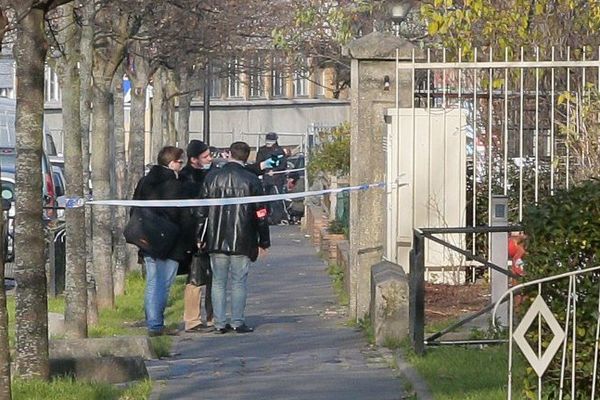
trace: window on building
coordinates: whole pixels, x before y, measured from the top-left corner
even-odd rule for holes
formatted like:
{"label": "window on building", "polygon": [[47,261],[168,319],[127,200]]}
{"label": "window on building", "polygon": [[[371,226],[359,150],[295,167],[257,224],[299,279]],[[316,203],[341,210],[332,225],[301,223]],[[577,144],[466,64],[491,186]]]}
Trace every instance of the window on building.
{"label": "window on building", "polygon": [[272,84],[271,97],[286,97],[286,81],[284,72],[276,69],[272,71]]}
{"label": "window on building", "polygon": [[250,60],[248,67],[248,74],[249,96],[255,98],[260,97],[264,97],[264,85],[262,71],[263,66],[261,58],[257,56]]}
{"label": "window on building", "polygon": [[60,101],[61,97],[60,89],[59,85],[58,76],[50,67],[46,67],[45,74],[45,102],[56,102]]}
{"label": "window on building", "polygon": [[221,73],[217,70],[213,70],[213,74],[211,78],[211,83],[210,94],[211,98],[217,98],[215,99],[221,98],[222,94],[222,88],[221,86],[222,82],[220,74]]}
{"label": "window on building", "polygon": [[241,90],[240,71],[238,62],[235,60],[228,64],[228,91],[227,96],[231,98],[241,97]]}
{"label": "window on building", "polygon": [[294,96],[299,97],[308,96],[308,80],[305,72],[295,72],[293,76],[294,92]]}
{"label": "window on building", "polygon": [[325,69],[318,69],[315,74],[316,78],[316,92],[317,96],[324,97],[325,97],[328,84],[326,78],[326,74]]}
{"label": "window on building", "polygon": [[14,92],[12,88],[0,88],[0,97],[13,98],[14,98]]}

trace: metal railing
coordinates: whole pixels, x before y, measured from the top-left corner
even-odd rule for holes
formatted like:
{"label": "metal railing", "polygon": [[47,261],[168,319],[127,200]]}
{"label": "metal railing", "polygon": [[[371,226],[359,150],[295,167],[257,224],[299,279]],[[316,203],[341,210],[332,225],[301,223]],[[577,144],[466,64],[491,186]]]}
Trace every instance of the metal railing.
{"label": "metal railing", "polygon": [[[390,190],[391,206],[388,212],[388,258],[401,264],[406,263],[404,247],[399,249],[395,244],[409,242],[411,229],[427,226],[442,226],[441,220],[452,226],[470,226],[491,225],[491,198],[495,195],[509,196],[513,222],[521,221],[525,205],[536,203],[560,189],[572,187],[578,173],[576,152],[567,145],[569,135],[579,135],[586,126],[583,122],[585,101],[600,89],[600,47],[573,51],[569,48],[517,50],[514,54],[475,49],[468,56],[443,49],[414,50],[409,59],[396,58],[396,101],[390,115],[398,121],[389,130],[385,145],[390,148],[387,174],[392,177],[405,173],[411,193],[406,188]],[[473,252],[484,250],[486,243],[473,233],[468,243]],[[439,197],[440,210],[432,210],[428,202]],[[413,102],[400,105],[409,92]],[[448,193],[447,185],[453,189]]]}
{"label": "metal railing", "polygon": [[[600,266],[573,271],[516,285],[509,289],[495,306],[493,311],[494,323],[501,300],[509,302],[508,336],[509,353],[507,377],[508,400],[512,399],[515,346],[520,350],[526,361],[538,378],[537,387],[537,397],[541,399],[544,392],[544,377],[551,363],[560,352],[560,376],[558,398],[582,398],[577,393],[577,380],[585,376],[588,365],[578,363],[578,359],[582,354],[593,355],[593,370],[588,374],[591,380],[591,399],[597,399],[598,361],[600,337],[600,318],[596,317],[596,326],[578,325],[577,312],[577,305],[580,300],[578,293],[578,286],[584,277],[600,273]],[[549,295],[544,296],[547,286],[551,287],[561,280],[568,280],[568,291],[563,302],[565,307],[563,316],[554,314],[546,301],[550,300],[556,306],[556,299]],[[527,291],[527,289],[537,287],[537,294],[528,309],[518,311],[522,316],[520,321],[516,323],[516,296]],[[593,329],[595,339],[588,348],[580,344],[581,337],[580,329],[587,331]],[[533,335],[527,334],[534,325],[536,318],[538,322]],[[590,389],[589,382],[585,380],[586,390]],[[597,310],[600,314],[600,301],[596,300],[598,304]],[[559,320],[564,320],[564,325],[559,324]],[[590,299],[580,299],[585,301]]]}
{"label": "metal railing", "polygon": [[474,266],[470,268],[492,269],[511,278],[519,278],[505,266],[501,266],[491,263],[487,259],[435,236],[437,234],[456,234],[491,233],[496,232],[505,233],[520,231],[522,227],[516,226],[494,226],[491,227],[428,228],[416,229],[413,232],[413,247],[410,253],[410,278],[409,282],[410,290],[409,307],[410,335],[413,348],[417,354],[423,354],[426,346],[436,345],[469,344],[488,344],[506,342],[501,340],[475,340],[439,341],[441,337],[447,333],[453,331],[480,316],[491,311],[495,304],[490,304],[479,311],[462,319],[448,327],[425,338],[425,273],[426,269],[425,260],[426,240],[431,240],[480,264],[480,266]]}

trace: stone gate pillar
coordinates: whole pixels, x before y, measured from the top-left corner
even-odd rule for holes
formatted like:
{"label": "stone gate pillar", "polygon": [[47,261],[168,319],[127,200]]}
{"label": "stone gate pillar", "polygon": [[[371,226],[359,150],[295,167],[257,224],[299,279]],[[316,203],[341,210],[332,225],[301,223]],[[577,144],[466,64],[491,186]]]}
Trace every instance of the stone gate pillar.
{"label": "stone gate pillar", "polygon": [[[396,75],[395,64],[397,48],[400,60],[406,62],[412,60],[413,45],[405,40],[388,33],[375,32],[351,42],[347,47],[351,60],[351,153],[350,186],[384,181],[385,165],[385,155],[383,145],[383,140],[386,134],[386,124],[384,118],[387,109],[395,107]],[[350,294],[350,312],[353,318],[362,318],[369,312],[371,267],[382,260],[385,240],[386,211],[385,200],[385,191],[380,189],[351,193],[350,208]],[[411,72],[403,71],[400,76],[400,107],[410,107],[412,96]],[[385,83],[389,78],[389,86],[386,91]]]}

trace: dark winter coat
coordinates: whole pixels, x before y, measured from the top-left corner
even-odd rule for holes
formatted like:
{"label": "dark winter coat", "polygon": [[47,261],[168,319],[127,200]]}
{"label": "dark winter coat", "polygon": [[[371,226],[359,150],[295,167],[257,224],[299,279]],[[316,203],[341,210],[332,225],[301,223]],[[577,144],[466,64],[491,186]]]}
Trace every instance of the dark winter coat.
{"label": "dark winter coat", "polygon": [[[156,165],[151,168],[148,174],[140,179],[135,189],[133,197],[134,200],[166,200],[185,199],[184,187],[174,171],[163,166]],[[195,246],[195,228],[193,219],[185,216],[190,214],[190,209],[173,207],[152,207],[151,209],[154,214],[161,215],[165,217],[175,224],[180,227],[180,232],[173,248],[166,258],[178,261],[188,258]]]}
{"label": "dark winter coat", "polygon": [[[277,143],[272,146],[261,146],[257,153],[255,165],[260,165],[261,162],[273,156],[277,157],[282,156],[279,160],[280,161],[278,166],[272,169],[272,171],[283,171],[287,169],[287,159],[284,150]],[[280,189],[282,188],[285,182],[285,174],[276,174],[271,176],[265,171],[263,178],[263,182],[265,186],[275,185]]]}
{"label": "dark winter coat", "polygon": [[[253,262],[258,257],[258,246],[265,249],[270,246],[270,238],[266,207],[258,202],[249,204],[203,207],[198,209],[200,223],[198,232],[199,238],[205,245],[205,250],[210,253],[220,253],[232,255],[247,255]],[[259,196],[263,194],[262,186],[257,176],[246,170],[241,164],[231,161],[220,168],[210,172],[206,177],[202,187],[201,194],[202,198],[224,198],[254,196]]]}
{"label": "dark winter coat", "polygon": [[194,168],[192,165],[187,164],[180,172],[179,177],[182,182],[184,187],[185,197],[191,199],[199,198],[202,184],[203,181],[208,172],[207,170]]}

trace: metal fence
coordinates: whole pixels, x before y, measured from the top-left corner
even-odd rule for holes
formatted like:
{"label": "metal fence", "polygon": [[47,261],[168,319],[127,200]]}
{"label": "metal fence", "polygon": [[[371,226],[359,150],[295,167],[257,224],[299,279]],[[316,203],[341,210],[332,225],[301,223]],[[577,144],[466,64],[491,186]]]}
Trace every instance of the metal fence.
{"label": "metal fence", "polygon": [[[522,396],[512,396],[516,373],[515,360],[517,356],[516,349],[520,351],[537,378],[536,386],[532,391],[537,398],[580,399],[586,398],[597,399],[598,363],[600,336],[600,318],[595,317],[596,325],[589,326],[589,318],[580,318],[582,313],[578,309],[578,304],[592,301],[599,305],[600,287],[598,281],[599,267],[592,267],[532,281],[512,287],[501,300],[509,302],[508,339],[509,353],[507,375],[507,386],[508,400]],[[523,302],[522,293],[526,293],[532,301],[519,320],[516,315],[519,302]],[[594,283],[592,289],[596,293],[590,293],[590,299],[582,296],[578,287],[591,279]],[[547,388],[549,381],[546,374],[552,370],[554,388],[549,396]],[[555,297],[560,283],[564,281],[560,293],[565,297],[559,300]],[[494,321],[498,311],[499,301],[494,310]]]}
{"label": "metal fence", "polygon": [[[403,241],[411,248],[411,336],[418,352],[441,337],[447,330],[424,338],[423,295],[426,269],[434,263],[451,264],[450,251],[466,255],[460,262],[479,269],[506,266],[489,264],[489,231],[492,224],[492,198],[496,195],[508,196],[508,223],[520,223],[526,207],[573,185],[600,164],[588,159],[598,145],[598,110],[600,73],[600,48],[564,49],[552,48],[545,50],[523,48],[513,54],[507,50],[498,55],[490,50],[454,54],[444,49],[415,50],[408,62],[396,59],[396,109],[390,112],[395,121],[388,130],[387,145],[391,148],[387,173],[390,178],[404,174],[409,186],[402,188],[388,188],[388,256],[402,264],[400,246]],[[588,371],[576,371],[581,356],[593,354],[594,361],[587,382],[592,389],[591,398],[596,398],[596,387],[600,323],[592,327],[577,326],[576,316],[578,283],[592,275],[598,277],[599,267],[539,280],[512,287],[503,299],[485,309],[508,303],[509,316],[507,341],[509,345],[508,396],[512,398],[514,348],[520,349],[528,366],[537,376],[537,397],[542,399],[547,383],[543,378],[550,367],[560,375],[560,391],[554,398],[579,398],[577,384]],[[595,331],[595,344],[586,349],[576,339],[582,329]],[[414,96],[409,108],[400,108],[400,96],[407,81]],[[568,280],[568,292],[559,298],[548,290],[562,280]],[[530,296],[531,304],[515,301],[518,292],[532,288],[538,291]],[[431,199],[442,193],[442,205],[434,210]],[[444,257],[429,257],[438,250],[429,241],[444,248]],[[444,240],[435,240],[434,233],[447,235]],[[517,310],[522,317],[518,324],[515,315]],[[564,311],[559,315],[555,311],[563,305]],[[405,238],[407,232],[415,233],[414,237]],[[460,228],[448,231],[448,225]],[[561,349],[560,363],[556,361]]]}
{"label": "metal fence", "polygon": [[[497,54],[490,50],[454,54],[444,49],[413,50],[411,61],[397,60],[397,94],[394,114],[397,119],[387,137],[388,147],[396,146],[395,155],[388,159],[390,177],[404,176],[409,184],[407,188],[388,188],[389,201],[393,206],[388,215],[388,248],[411,240],[412,229],[426,227],[490,225],[491,196],[504,195],[509,196],[509,222],[521,222],[525,205],[536,203],[559,189],[571,187],[584,166],[580,154],[573,150],[574,139],[583,140],[593,127],[584,107],[597,96],[600,77],[600,49],[550,49],[545,51],[535,48]],[[459,241],[462,248],[470,247],[473,252],[487,252],[487,235],[475,233]],[[415,98],[409,108],[400,108],[400,100],[407,81]],[[433,210],[432,199],[441,194],[445,202],[438,210]],[[392,259],[397,258],[395,249],[389,249],[388,256]],[[452,204],[447,203],[450,194],[457,198]],[[457,135],[461,137],[462,143],[454,142]]]}

